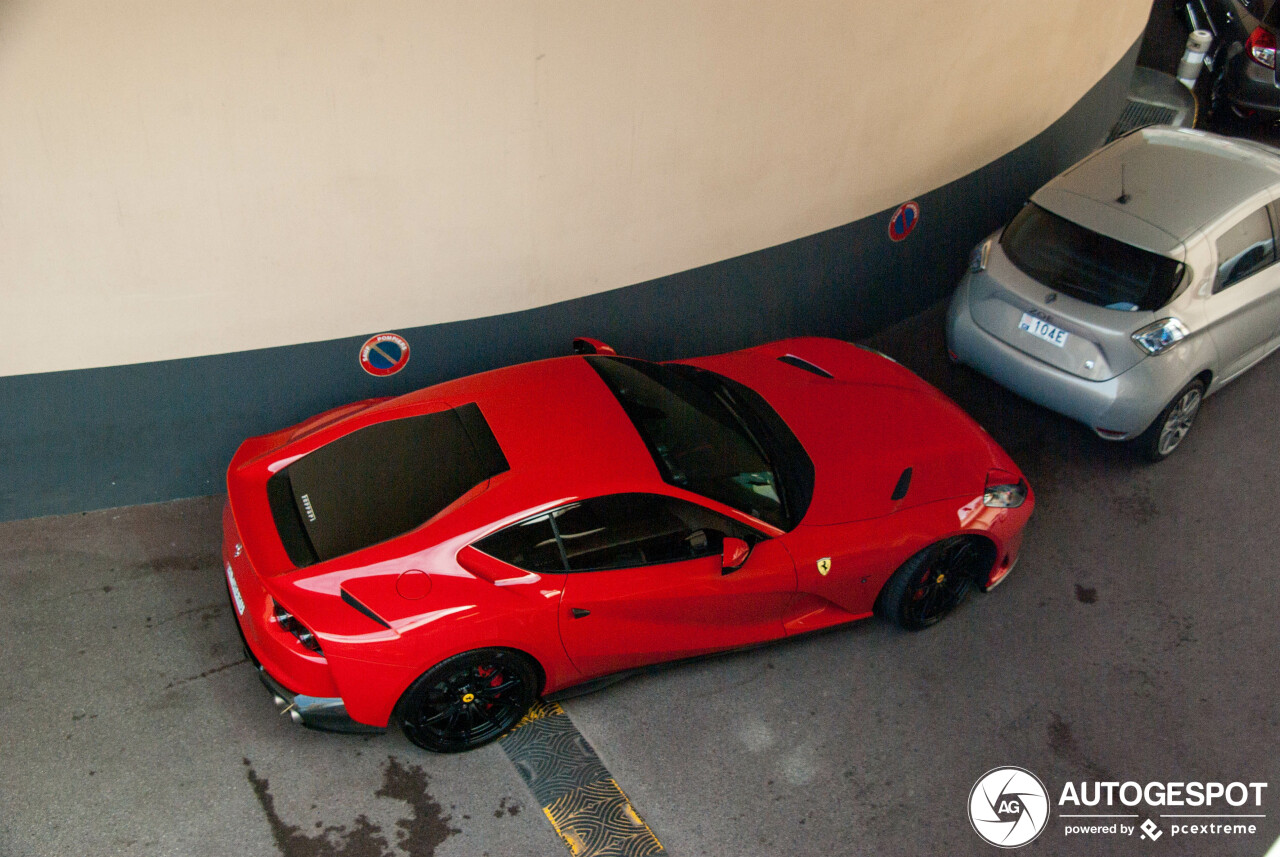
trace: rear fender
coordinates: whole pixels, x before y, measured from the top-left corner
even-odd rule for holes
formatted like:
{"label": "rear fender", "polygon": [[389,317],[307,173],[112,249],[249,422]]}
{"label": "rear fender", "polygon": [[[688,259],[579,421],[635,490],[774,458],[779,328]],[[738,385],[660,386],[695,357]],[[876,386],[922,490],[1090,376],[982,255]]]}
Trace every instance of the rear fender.
{"label": "rear fender", "polygon": [[413,681],[446,658],[468,651],[491,647],[513,649],[531,656],[545,677],[543,693],[579,682],[583,677],[569,662],[558,634],[557,613],[564,575],[535,575],[536,579],[504,585],[457,575],[431,574],[432,586],[416,616],[396,623],[397,639],[334,647],[330,667],[349,714],[359,722],[385,727],[398,700]]}

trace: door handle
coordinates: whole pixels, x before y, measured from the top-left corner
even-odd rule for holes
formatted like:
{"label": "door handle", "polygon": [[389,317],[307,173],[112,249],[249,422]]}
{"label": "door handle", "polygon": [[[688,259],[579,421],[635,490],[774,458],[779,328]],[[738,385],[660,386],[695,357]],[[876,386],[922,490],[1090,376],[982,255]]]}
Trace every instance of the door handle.
{"label": "door handle", "polygon": [[579,608],[571,608],[572,617],[576,619],[585,617],[590,615],[590,611],[585,609]]}

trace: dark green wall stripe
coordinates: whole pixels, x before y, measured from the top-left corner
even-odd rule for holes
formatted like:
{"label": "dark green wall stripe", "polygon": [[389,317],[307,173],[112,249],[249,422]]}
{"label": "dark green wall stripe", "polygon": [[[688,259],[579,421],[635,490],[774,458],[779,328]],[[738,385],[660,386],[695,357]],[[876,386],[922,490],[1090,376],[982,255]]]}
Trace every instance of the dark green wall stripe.
{"label": "dark green wall stripe", "polygon": [[397,331],[411,342],[411,359],[405,371],[384,380],[365,375],[356,362],[362,337],[146,364],[0,378],[0,521],[221,492],[224,467],[241,439],[295,422],[317,411],[357,398],[401,393],[441,380],[510,363],[568,353],[572,336],[594,335],[630,355],[658,359],[718,352],[785,336],[807,334],[856,339],[922,310],[945,296],[960,276],[971,245],[1010,216],[1036,187],[1098,145],[1120,112],[1138,48],[1136,43],[1124,59],[1061,119],[1031,141],[973,173],[920,197],[921,223],[904,242],[893,244],[886,235],[892,208],[853,223],[781,245],[648,282],[522,312]]}

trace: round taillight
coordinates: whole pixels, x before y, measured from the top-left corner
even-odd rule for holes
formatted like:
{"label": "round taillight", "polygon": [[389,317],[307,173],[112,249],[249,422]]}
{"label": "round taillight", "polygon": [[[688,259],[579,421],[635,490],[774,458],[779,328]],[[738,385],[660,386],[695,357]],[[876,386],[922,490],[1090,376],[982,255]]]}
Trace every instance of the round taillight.
{"label": "round taillight", "polygon": [[1274,69],[1277,44],[1276,36],[1268,30],[1258,26],[1251,34],[1246,43],[1246,48],[1252,60],[1266,67]]}

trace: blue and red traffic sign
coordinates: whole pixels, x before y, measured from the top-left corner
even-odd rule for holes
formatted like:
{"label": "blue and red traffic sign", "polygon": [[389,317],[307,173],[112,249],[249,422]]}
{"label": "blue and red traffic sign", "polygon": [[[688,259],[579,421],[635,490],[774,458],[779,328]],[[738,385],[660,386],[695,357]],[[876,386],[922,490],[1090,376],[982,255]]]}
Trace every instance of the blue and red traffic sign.
{"label": "blue and red traffic sign", "polygon": [[918,203],[914,201],[909,201],[901,205],[895,212],[890,221],[888,228],[888,234],[890,239],[895,242],[899,242],[908,237],[918,224],[920,219],[920,209]]}
{"label": "blue and red traffic sign", "polygon": [[382,333],[369,338],[362,346],[359,355],[359,364],[368,374],[380,377],[390,376],[400,371],[408,362],[410,351],[407,341],[402,337],[393,333]]}

